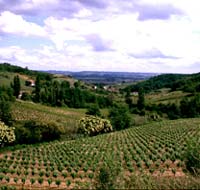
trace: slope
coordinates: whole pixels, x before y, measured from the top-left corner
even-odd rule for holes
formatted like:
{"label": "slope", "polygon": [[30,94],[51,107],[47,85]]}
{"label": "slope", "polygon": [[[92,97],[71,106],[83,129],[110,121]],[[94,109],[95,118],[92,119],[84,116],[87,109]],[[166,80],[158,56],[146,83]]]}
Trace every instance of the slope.
{"label": "slope", "polygon": [[[61,188],[95,188],[98,181],[99,172],[101,168],[108,168],[107,172],[113,177],[108,179],[117,188],[127,188],[127,184],[123,181],[134,175],[140,176],[145,175],[155,176],[161,178],[165,176],[172,177],[182,177],[182,183],[174,184],[173,188],[187,188],[191,187],[190,180],[185,172],[184,155],[187,141],[192,137],[200,137],[200,119],[183,119],[179,120],[154,123],[121,131],[98,136],[90,138],[86,138],[70,141],[54,142],[42,144],[38,146],[27,146],[23,149],[1,154],[0,157],[0,175],[1,185],[8,185],[17,187],[19,189],[24,187],[37,189]],[[193,185],[199,189],[200,185],[197,180]],[[173,187],[167,186],[168,189]],[[189,186],[182,186],[186,184]]]}

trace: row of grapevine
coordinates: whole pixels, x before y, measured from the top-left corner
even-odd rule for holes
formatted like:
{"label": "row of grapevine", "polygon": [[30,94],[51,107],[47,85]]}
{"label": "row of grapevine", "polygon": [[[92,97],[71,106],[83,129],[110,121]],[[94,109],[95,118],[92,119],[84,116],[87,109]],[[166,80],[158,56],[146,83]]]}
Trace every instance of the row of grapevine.
{"label": "row of grapevine", "polygon": [[55,142],[45,143],[35,147],[29,146],[23,149],[0,155],[0,181],[4,184],[10,184],[15,186],[26,185],[37,187],[46,186],[52,187],[59,186],[72,188],[73,187],[86,187],[94,182],[99,172],[100,168],[105,165],[120,173],[128,176],[132,173],[143,173],[155,175],[183,175],[184,163],[183,157],[185,150],[187,140],[194,136],[200,136],[200,119],[191,119],[189,120],[167,121],[158,123],[150,124],[144,126],[136,127],[121,131],[72,141]]}

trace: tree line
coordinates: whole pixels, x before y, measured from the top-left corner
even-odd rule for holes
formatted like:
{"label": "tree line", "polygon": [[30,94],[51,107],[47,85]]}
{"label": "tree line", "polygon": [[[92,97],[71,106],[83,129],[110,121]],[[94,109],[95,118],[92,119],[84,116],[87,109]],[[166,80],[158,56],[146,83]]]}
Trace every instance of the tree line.
{"label": "tree line", "polygon": [[112,105],[112,99],[108,98],[107,96],[103,95],[96,94],[87,89],[80,85],[80,82],[76,82],[75,81],[74,86],[71,87],[70,83],[67,81],[62,81],[62,82],[55,80],[41,80],[39,75],[36,78],[35,85],[35,89],[32,94],[32,100],[35,102],[53,106],[67,106],[71,108],[85,108],[89,106],[91,104],[95,104],[99,105],[100,108],[103,108],[108,107]]}

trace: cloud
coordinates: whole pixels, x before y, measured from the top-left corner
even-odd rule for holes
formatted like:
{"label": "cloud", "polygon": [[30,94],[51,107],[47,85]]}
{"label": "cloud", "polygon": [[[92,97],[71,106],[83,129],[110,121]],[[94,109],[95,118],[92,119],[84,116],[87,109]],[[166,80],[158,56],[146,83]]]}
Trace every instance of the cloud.
{"label": "cloud", "polygon": [[160,1],[148,0],[112,0],[108,1],[104,0],[25,0],[0,0],[0,61],[8,60],[9,62],[28,66],[34,69],[45,69],[80,70],[105,70],[126,71],[159,72],[163,71],[167,72],[186,71],[186,68],[195,68],[191,65],[199,62],[200,37],[199,12],[197,0],[164,0]]}
{"label": "cloud", "polygon": [[107,7],[108,5],[108,1],[102,0],[101,1],[97,0],[78,0],[78,2],[80,2],[82,4],[90,7],[94,7],[99,9],[103,9]]}
{"label": "cloud", "polygon": [[151,48],[153,49],[148,50],[138,53],[130,53],[129,55],[135,58],[140,59],[155,59],[159,58],[164,59],[178,59],[178,57],[167,55],[164,54],[159,50],[155,48]]}
{"label": "cloud", "polygon": [[2,12],[0,16],[0,32],[3,33],[8,34],[14,34],[22,36],[32,36],[45,37],[46,33],[44,29],[40,26],[34,23],[28,22],[26,20],[25,21],[21,15],[17,15],[12,13],[8,11],[4,11],[6,12]]}
{"label": "cloud", "polygon": [[151,20],[157,19],[160,20],[165,20],[169,19],[172,15],[182,15],[183,13],[182,11],[177,8],[176,8],[170,4],[160,4],[156,3],[158,4],[137,4],[136,7],[136,12],[137,10],[139,14],[138,18],[140,21]]}
{"label": "cloud", "polygon": [[95,51],[99,52],[104,51],[108,51],[112,50],[111,46],[111,42],[109,41],[104,40],[97,34],[90,34],[86,36],[85,37],[89,44],[91,44],[94,50]]}
{"label": "cloud", "polygon": [[83,26],[87,27],[89,23],[87,20],[79,21],[80,20],[75,18],[71,19],[66,18],[60,19],[58,19],[53,17],[49,17],[44,21],[45,25],[44,27],[46,31],[48,34],[49,39],[55,44],[57,49],[59,50],[63,50],[68,43],[70,43],[73,41],[79,41],[80,43],[85,40],[83,36],[81,36],[82,32],[82,27],[79,26]]}
{"label": "cloud", "polygon": [[79,12],[82,6],[81,5],[78,1],[72,0],[41,0],[43,1],[37,0],[14,0],[16,1],[9,0],[5,0],[1,2],[0,3],[0,12],[7,11],[14,12],[12,13],[19,14],[29,16],[40,16],[38,15],[46,16],[50,15],[60,17],[70,17],[75,13]]}
{"label": "cloud", "polygon": [[60,18],[64,17],[71,18],[75,15],[79,14],[84,9],[91,13],[87,14],[81,14],[87,17],[92,14],[96,16],[92,19],[98,19],[109,16],[115,14],[131,13],[138,14],[138,19],[141,21],[153,19],[158,19],[165,20],[169,19],[173,15],[183,15],[183,10],[179,9],[174,6],[172,0],[171,3],[167,3],[167,1],[163,1],[159,2],[139,0],[138,1],[132,0],[133,1],[121,0],[112,0],[108,1],[104,0],[98,1],[100,0],[14,0],[16,1],[8,0],[4,0],[0,2],[0,12],[7,11],[28,16],[37,16],[41,15],[47,17],[50,15],[55,17]]}

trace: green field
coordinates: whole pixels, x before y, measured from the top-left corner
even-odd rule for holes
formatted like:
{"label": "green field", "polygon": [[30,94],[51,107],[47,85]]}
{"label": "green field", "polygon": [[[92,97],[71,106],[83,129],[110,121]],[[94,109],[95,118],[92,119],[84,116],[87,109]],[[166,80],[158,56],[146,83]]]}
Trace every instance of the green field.
{"label": "green field", "polygon": [[[200,119],[182,119],[174,121],[166,121],[148,124],[143,126],[129,128],[125,130],[97,136],[93,137],[83,138],[71,141],[52,142],[34,146],[30,145],[25,148],[18,150],[0,154],[0,185],[14,186],[18,189],[24,188],[33,189],[46,189],[58,187],[61,188],[94,188],[101,168],[105,167],[109,168],[109,172],[116,177],[114,187],[119,188],[131,188],[124,180],[130,179],[135,175],[139,176],[145,175],[153,176],[159,178],[172,179],[175,177],[181,179],[185,182],[189,179],[185,172],[184,155],[187,141],[192,137],[200,137]],[[200,188],[199,181],[195,181],[195,187]],[[177,187],[187,188],[187,186],[179,186]],[[17,105],[21,105],[18,101]],[[64,119],[65,113],[62,116]]]}
{"label": "green field", "polygon": [[161,89],[160,91],[151,93],[146,96],[147,103],[153,103],[157,104],[161,103],[165,104],[174,103],[178,103],[185,97],[191,95],[191,93],[188,93],[180,91],[175,91],[171,92],[170,89]]}
{"label": "green field", "polygon": [[60,108],[45,106],[40,104],[32,103],[34,102],[23,101],[17,100],[16,102],[12,104],[12,114],[14,119],[19,122],[24,121],[32,120],[46,122],[52,122],[50,121],[56,122],[60,124],[64,127],[66,133],[76,132],[77,128],[77,121],[82,117],[85,115],[85,109],[81,109],[65,108]]}

